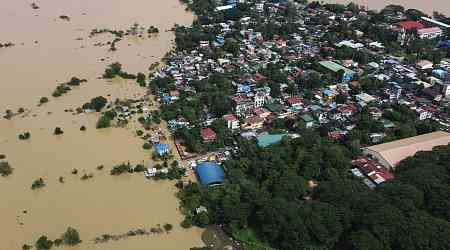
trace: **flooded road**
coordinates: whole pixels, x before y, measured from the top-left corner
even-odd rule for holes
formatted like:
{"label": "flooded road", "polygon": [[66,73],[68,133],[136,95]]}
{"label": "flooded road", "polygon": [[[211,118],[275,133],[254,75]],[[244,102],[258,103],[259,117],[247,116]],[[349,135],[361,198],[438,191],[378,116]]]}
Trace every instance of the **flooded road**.
{"label": "flooded road", "polygon": [[[0,112],[2,116],[7,108],[16,111],[22,106],[27,112],[10,120],[0,118],[0,154],[5,154],[14,171],[10,177],[0,178],[0,221],[0,235],[4,236],[0,242],[0,250],[20,249],[23,244],[33,244],[39,236],[46,235],[51,239],[57,239],[70,225],[80,232],[83,243],[71,249],[110,249],[114,250],[173,249],[188,249],[194,246],[202,246],[200,229],[182,230],[179,224],[181,220],[173,182],[149,182],[140,174],[136,174],[114,177],[108,174],[113,165],[128,162],[135,164],[150,161],[151,152],[142,149],[142,140],[134,136],[135,126],[133,122],[126,128],[94,129],[99,114],[86,114],[74,115],[64,109],[74,109],[96,96],[102,95],[112,102],[116,98],[139,98],[146,92],[133,81],[107,81],[99,79],[107,65],[117,61],[129,73],[146,72],[150,64],[158,61],[170,49],[174,34],[166,31],[176,23],[187,25],[194,19],[177,0],[94,0],[41,0],[36,2],[39,9],[30,8],[31,1],[4,0],[0,9],[0,43],[13,42],[15,46],[8,48],[0,48]],[[98,47],[93,44],[112,40],[112,36],[104,35],[88,38],[91,30],[97,28],[126,30],[135,23],[148,27],[152,24],[160,29],[160,35],[150,38],[125,38],[117,44],[118,51],[109,52],[107,47]],[[168,223],[175,227],[169,234],[144,236],[94,245],[92,239],[103,234],[121,234],[137,228],[148,228]],[[62,97],[54,98],[50,95],[58,83],[67,81],[73,76],[89,80]],[[40,177],[45,180],[46,188],[32,191],[30,187],[33,181]],[[31,139],[23,142],[17,139],[18,133],[31,132]],[[49,97],[50,102],[38,107],[39,98],[44,96]],[[52,135],[55,127],[61,127],[65,134],[58,136]],[[91,180],[79,180],[84,173],[95,175]],[[79,170],[78,176],[69,173],[75,168]],[[58,182],[60,175],[66,179],[64,184]],[[70,20],[61,20],[60,15],[68,16]],[[104,170],[96,170],[98,165],[105,165]],[[87,131],[80,131],[80,126],[86,126]]]}
{"label": "flooded road", "polygon": [[392,0],[388,1],[378,0],[326,0],[323,2],[330,3],[336,3],[347,4],[353,2],[362,6],[369,9],[374,9],[379,10],[390,4],[402,5],[406,9],[414,8],[415,9],[421,10],[430,15],[432,15],[433,11],[437,11],[446,15],[450,17],[450,1],[446,0],[431,0],[427,1],[419,0]]}

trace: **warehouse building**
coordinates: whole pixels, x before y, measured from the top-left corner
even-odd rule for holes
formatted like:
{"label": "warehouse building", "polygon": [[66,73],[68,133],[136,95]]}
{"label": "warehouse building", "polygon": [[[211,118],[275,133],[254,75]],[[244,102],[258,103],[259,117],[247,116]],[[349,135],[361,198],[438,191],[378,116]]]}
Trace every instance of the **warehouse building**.
{"label": "warehouse building", "polygon": [[225,179],[225,175],[223,170],[220,165],[215,162],[214,162],[208,161],[210,162],[203,162],[197,165],[195,169],[196,171],[197,176],[202,185],[208,186],[221,184],[223,183]]}
{"label": "warehouse building", "polygon": [[389,169],[394,169],[399,162],[406,158],[415,154],[420,151],[431,151],[434,147],[448,145],[450,142],[450,133],[442,131],[435,132],[421,135],[391,142],[377,145],[365,148],[363,148],[363,153],[371,156],[379,161],[384,166]]}

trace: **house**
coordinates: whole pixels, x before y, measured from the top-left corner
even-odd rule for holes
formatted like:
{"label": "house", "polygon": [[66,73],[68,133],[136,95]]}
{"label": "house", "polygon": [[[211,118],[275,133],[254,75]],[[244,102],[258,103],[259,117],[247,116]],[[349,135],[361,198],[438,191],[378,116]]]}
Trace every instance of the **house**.
{"label": "house", "polygon": [[356,72],[345,67],[339,64],[332,61],[320,61],[319,64],[321,67],[330,73],[334,76],[340,79],[341,81],[346,82],[351,81],[356,73]]}
{"label": "house", "polygon": [[415,21],[411,20],[408,20],[404,21],[397,23],[397,27],[399,27],[402,32],[408,32],[416,29],[417,30],[425,28],[425,27],[422,23]]}
{"label": "house", "polygon": [[425,107],[420,107],[422,108],[417,108],[416,111],[417,116],[418,114],[418,119],[421,120],[431,119],[433,114],[429,109]]}
{"label": "house", "polygon": [[166,154],[170,152],[170,148],[168,144],[163,144],[159,143],[155,145],[155,149],[158,154],[159,155],[161,156]]}
{"label": "house", "polygon": [[226,122],[229,129],[234,130],[239,128],[239,119],[233,114],[227,114],[229,115],[224,115],[223,118]]}
{"label": "house", "polygon": [[301,119],[305,124],[306,128],[311,128],[314,124],[314,120],[311,115],[307,114],[305,114],[300,117]]}
{"label": "house", "polygon": [[432,69],[433,67],[433,63],[431,61],[427,60],[421,60],[416,63],[416,67],[421,70]]}
{"label": "house", "polygon": [[288,97],[287,102],[291,108],[292,106],[292,108],[297,110],[300,109],[302,107],[302,103],[303,103],[302,99],[296,96],[294,96],[289,98]]}
{"label": "house", "polygon": [[441,101],[443,97],[440,90],[433,87],[428,87],[430,88],[424,88],[423,90],[423,94],[427,97],[433,101],[438,102],[440,102]]}
{"label": "house", "polygon": [[377,162],[374,160],[367,157],[360,157],[352,161],[352,165],[358,168],[362,174],[363,173],[370,180],[376,185],[379,185],[383,183],[391,180],[395,178],[394,177],[392,173],[391,173],[385,168]]}
{"label": "house", "polygon": [[359,103],[360,102],[366,103],[366,104],[376,100],[377,99],[372,96],[366,93],[363,92],[357,95],[356,94],[356,99]]}
{"label": "house", "polygon": [[199,43],[199,47],[205,49],[209,48],[209,41],[200,41]]}
{"label": "house", "polygon": [[375,107],[370,107],[369,109],[369,113],[372,118],[376,120],[377,120],[381,118],[383,113],[379,108]]}
{"label": "house", "polygon": [[269,115],[270,117],[271,112],[265,108],[261,107],[258,107],[253,109],[253,113],[259,117],[264,118],[262,119],[266,119]]}
{"label": "house", "polygon": [[355,43],[354,41],[350,40],[345,40],[340,42],[336,44],[335,43],[336,47],[340,47],[344,46],[354,49],[359,49],[364,48],[364,45],[361,43]]}
{"label": "house", "polygon": [[156,168],[148,168],[148,169],[144,171],[145,178],[146,177],[148,178],[156,176],[157,172],[158,172]]}
{"label": "house", "polygon": [[251,130],[255,129],[259,129],[263,128],[264,123],[264,119],[260,117],[256,116],[252,116],[252,117],[247,118],[244,123],[244,124],[241,125],[241,128]]}
{"label": "house", "polygon": [[258,92],[255,94],[254,101],[254,106],[256,107],[260,107],[264,106],[266,99],[266,94],[262,92]]}
{"label": "house", "polygon": [[234,105],[234,110],[237,116],[238,115],[239,116],[245,112],[253,108],[254,106],[254,102],[246,95],[243,94],[240,94],[233,96],[231,99]]}
{"label": "house", "polygon": [[210,128],[203,128],[201,131],[201,135],[203,140],[205,143],[215,141],[217,138],[217,136],[215,132]]}
{"label": "house", "polygon": [[443,35],[443,32],[441,28],[437,27],[429,27],[431,28],[426,28],[418,29],[417,32],[419,38],[424,39],[433,39]]}

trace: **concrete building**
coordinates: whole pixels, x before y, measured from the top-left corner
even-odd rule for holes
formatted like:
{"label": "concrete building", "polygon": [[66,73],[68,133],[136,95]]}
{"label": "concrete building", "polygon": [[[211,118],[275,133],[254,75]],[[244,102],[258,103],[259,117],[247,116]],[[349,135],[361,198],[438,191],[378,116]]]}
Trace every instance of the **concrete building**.
{"label": "concrete building", "polygon": [[238,129],[240,124],[239,123],[239,119],[233,114],[227,114],[229,115],[224,115],[223,118],[226,122],[227,123],[227,127],[232,130]]}
{"label": "concrete building", "polygon": [[438,37],[442,35],[443,35],[443,30],[438,27],[430,27],[432,28],[427,28],[419,29],[417,32],[419,38],[424,39],[433,39]]}
{"label": "concrete building", "polygon": [[[331,73],[335,76],[340,78],[341,81],[346,82],[351,81],[356,73],[356,72],[345,67],[339,64],[332,61],[320,61],[319,64],[321,66],[325,69],[330,73]],[[338,75],[341,73],[342,71],[342,75]]]}
{"label": "concrete building", "polygon": [[406,158],[415,154],[420,151],[429,151],[438,146],[448,145],[450,142],[450,133],[439,131],[435,132],[426,134],[386,143],[373,146],[365,148],[363,148],[363,153],[371,156],[377,159],[384,166],[389,169],[394,169],[399,162]]}

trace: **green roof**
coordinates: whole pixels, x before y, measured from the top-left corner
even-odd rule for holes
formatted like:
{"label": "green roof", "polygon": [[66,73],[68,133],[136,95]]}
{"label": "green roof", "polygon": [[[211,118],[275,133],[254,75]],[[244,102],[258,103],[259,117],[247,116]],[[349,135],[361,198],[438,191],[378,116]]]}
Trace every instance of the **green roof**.
{"label": "green roof", "polygon": [[305,114],[301,116],[301,119],[306,122],[313,122],[314,120],[309,114]]}
{"label": "green roof", "polygon": [[274,113],[279,113],[283,111],[284,106],[279,103],[275,102],[267,104],[266,105],[267,109],[270,109],[268,110]]}
{"label": "green roof", "polygon": [[386,128],[394,128],[395,126],[395,124],[391,121],[386,119],[382,119],[381,121],[385,129]]}
{"label": "green roof", "polygon": [[275,134],[263,133],[257,138],[258,144],[258,146],[262,147],[266,147],[271,145],[277,143],[282,140],[285,135],[286,134]]}
{"label": "green roof", "polygon": [[345,73],[352,74],[353,74],[357,73],[339,64],[332,61],[320,61],[319,64],[327,69],[336,73],[340,70],[344,70]]}

